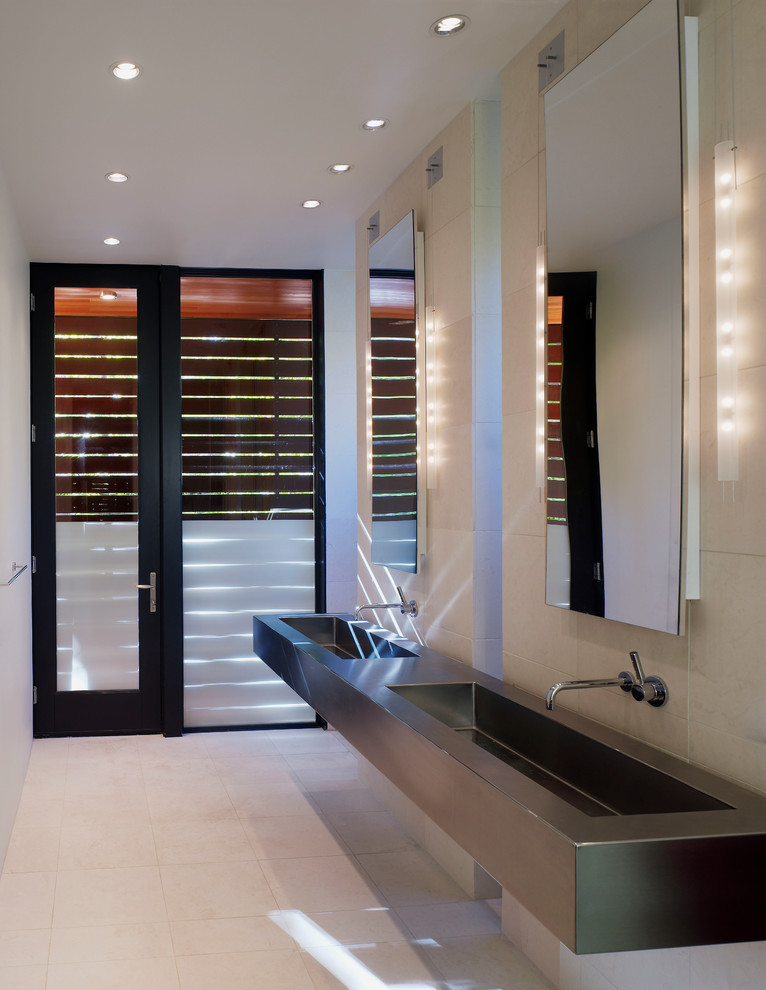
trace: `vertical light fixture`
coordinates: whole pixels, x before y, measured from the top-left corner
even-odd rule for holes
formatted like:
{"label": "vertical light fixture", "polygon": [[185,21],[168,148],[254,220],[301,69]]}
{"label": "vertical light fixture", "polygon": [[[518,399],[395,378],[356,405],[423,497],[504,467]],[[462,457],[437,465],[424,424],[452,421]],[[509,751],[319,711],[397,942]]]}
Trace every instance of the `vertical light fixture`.
{"label": "vertical light fixture", "polygon": [[544,239],[541,235],[536,254],[536,305],[535,378],[535,451],[536,487],[543,489],[545,481],[546,399],[546,380],[545,342],[546,320],[546,255]]}
{"label": "vertical light fixture", "polygon": [[735,196],[736,184],[734,147],[731,139],[717,143],[715,147],[715,222],[717,378],[718,474],[719,481],[735,481],[738,476],[737,378],[736,340],[737,318],[736,293],[736,225]]}
{"label": "vertical light fixture", "polygon": [[434,488],[438,487],[437,476],[436,437],[436,315],[434,306],[427,306],[425,319],[426,331],[425,339],[426,395],[426,480],[427,488]]}
{"label": "vertical light fixture", "polygon": [[686,517],[685,596],[687,600],[700,598],[700,432],[700,212],[699,141],[699,41],[698,18],[686,16],[684,22],[685,88],[687,155],[688,249],[688,464],[686,492]]}

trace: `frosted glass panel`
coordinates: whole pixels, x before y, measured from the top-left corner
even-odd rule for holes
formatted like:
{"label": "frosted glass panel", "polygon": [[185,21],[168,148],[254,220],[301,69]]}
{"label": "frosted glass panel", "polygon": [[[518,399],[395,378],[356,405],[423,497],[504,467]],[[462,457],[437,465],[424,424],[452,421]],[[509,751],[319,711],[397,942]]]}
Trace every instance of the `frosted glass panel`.
{"label": "frosted glass panel", "polygon": [[185,727],[267,724],[277,722],[303,723],[314,720],[314,712],[253,653],[252,618],[255,612],[285,613],[314,610],[314,525],[312,520],[188,520],[183,523]]}
{"label": "frosted glass panel", "polygon": [[138,612],[137,595],[138,535],[136,522],[81,522],[65,521],[56,523],[57,654],[58,662],[57,690],[68,691],[138,689]]}

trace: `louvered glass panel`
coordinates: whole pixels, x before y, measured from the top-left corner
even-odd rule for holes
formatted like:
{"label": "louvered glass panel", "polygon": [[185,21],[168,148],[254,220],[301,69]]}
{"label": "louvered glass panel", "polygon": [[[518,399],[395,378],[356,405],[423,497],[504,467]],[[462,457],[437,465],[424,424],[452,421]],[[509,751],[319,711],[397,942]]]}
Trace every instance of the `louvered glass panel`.
{"label": "louvered glass panel", "polygon": [[181,279],[182,346],[182,433],[185,726],[194,727],[313,722],[314,712],[252,653],[252,615],[258,612],[314,611],[315,601],[312,282],[298,279],[189,277]]}
{"label": "louvered glass panel", "polygon": [[389,272],[379,275],[372,270],[370,277],[372,421],[372,529],[374,562],[404,570],[415,571],[415,552],[417,537],[417,357],[414,276]]}
{"label": "louvered glass panel", "polygon": [[55,290],[55,398],[57,686],[59,691],[134,690],[138,688],[138,616],[136,592],[138,559],[137,432],[137,293],[133,288],[106,295],[101,289],[65,288]]}

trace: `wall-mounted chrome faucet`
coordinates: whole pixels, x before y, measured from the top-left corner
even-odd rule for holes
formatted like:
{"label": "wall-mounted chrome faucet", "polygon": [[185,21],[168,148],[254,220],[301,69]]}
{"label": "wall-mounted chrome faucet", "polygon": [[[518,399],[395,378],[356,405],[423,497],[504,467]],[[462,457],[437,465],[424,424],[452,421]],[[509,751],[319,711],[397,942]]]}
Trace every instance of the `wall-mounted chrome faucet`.
{"label": "wall-mounted chrome faucet", "polygon": [[401,586],[397,586],[397,591],[401,600],[396,603],[365,603],[358,606],[355,610],[353,619],[358,620],[362,611],[366,609],[392,609],[399,608],[402,614],[406,614],[415,617],[418,613],[418,606],[415,600],[407,601]]}
{"label": "wall-mounted chrome faucet", "polygon": [[563,690],[583,689],[599,687],[618,686],[624,691],[631,693],[634,699],[638,701],[646,700],[652,707],[661,707],[668,699],[668,691],[664,682],[659,677],[652,675],[645,677],[639,655],[636,651],[631,651],[630,656],[635,674],[635,679],[630,673],[623,671],[614,679],[597,679],[555,683],[548,691],[546,697],[546,709],[553,710],[557,694]]}

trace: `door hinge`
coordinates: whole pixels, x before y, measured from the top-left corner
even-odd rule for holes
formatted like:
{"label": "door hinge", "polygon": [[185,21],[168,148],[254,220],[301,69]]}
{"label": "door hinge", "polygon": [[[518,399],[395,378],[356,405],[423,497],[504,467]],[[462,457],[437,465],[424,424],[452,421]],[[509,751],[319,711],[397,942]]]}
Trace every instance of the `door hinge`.
{"label": "door hinge", "polygon": [[31,559],[32,567],[32,574],[36,574],[36,556],[33,555]]}
{"label": "door hinge", "polygon": [[586,319],[593,319],[594,305],[593,301],[589,301],[586,307]]}
{"label": "door hinge", "polygon": [[602,578],[602,566],[600,562],[595,562],[593,569],[594,580],[601,582]]}
{"label": "door hinge", "polygon": [[35,297],[33,293],[30,293],[30,308],[33,313],[35,310]]}
{"label": "door hinge", "polygon": [[34,424],[32,424],[31,427],[31,442],[34,443],[36,442],[36,428]]}
{"label": "door hinge", "polygon": [[36,705],[38,700],[37,693],[37,687],[33,685],[33,705]]}
{"label": "door hinge", "polygon": [[588,430],[586,433],[586,444],[588,448],[593,449],[595,448],[595,430]]}

